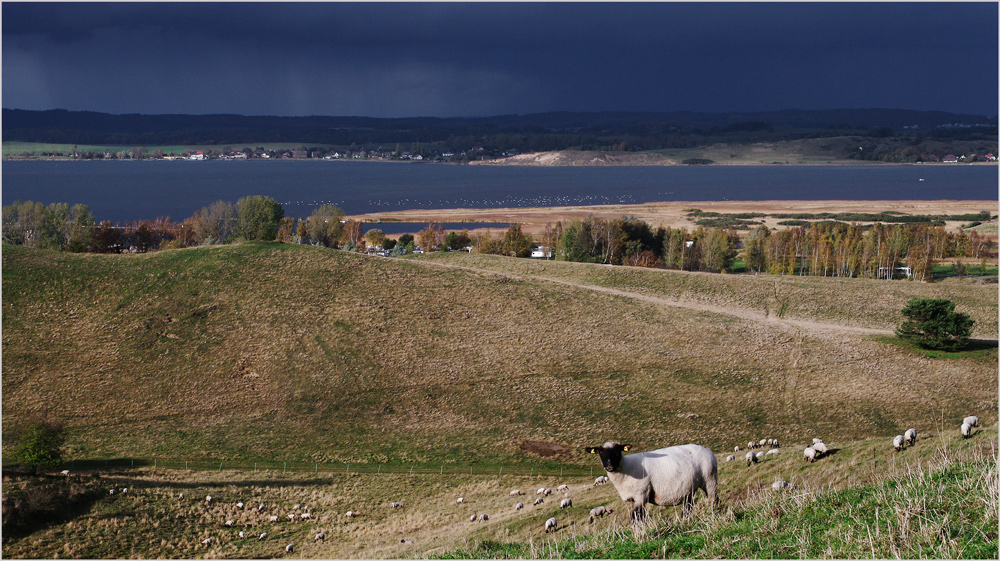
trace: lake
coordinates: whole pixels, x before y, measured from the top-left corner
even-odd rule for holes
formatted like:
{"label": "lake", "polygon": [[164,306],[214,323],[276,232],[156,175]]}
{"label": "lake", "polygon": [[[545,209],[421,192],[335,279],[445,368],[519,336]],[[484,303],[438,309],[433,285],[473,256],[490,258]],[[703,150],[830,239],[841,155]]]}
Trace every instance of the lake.
{"label": "lake", "polygon": [[234,202],[246,195],[267,195],[282,203],[286,216],[306,217],[320,204],[336,204],[348,214],[409,209],[522,207],[641,203],[663,201],[764,200],[996,200],[998,195],[998,166],[987,165],[721,166],[536,167],[508,166],[474,166],[422,163],[332,161],[35,161],[10,161],[2,163],[2,205],[18,200],[87,204],[98,220],[124,221],[169,216],[179,221],[217,200]]}

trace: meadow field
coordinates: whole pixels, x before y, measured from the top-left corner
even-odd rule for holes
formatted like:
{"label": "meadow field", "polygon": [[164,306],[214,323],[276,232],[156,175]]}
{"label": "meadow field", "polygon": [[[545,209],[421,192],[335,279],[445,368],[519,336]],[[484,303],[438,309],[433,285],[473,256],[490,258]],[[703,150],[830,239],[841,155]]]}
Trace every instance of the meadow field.
{"label": "meadow field", "polygon": [[[997,286],[963,278],[931,282],[709,274],[450,253],[388,259],[323,248],[277,243],[240,243],[128,256],[50,252],[3,246],[3,434],[34,417],[63,422],[68,429],[66,464],[71,474],[30,477],[5,469],[3,554],[7,557],[278,557],[294,542],[292,557],[987,557],[996,555]],[[590,485],[602,469],[582,448],[614,439],[645,450],[694,441],[712,448],[720,461],[720,506],[712,511],[700,499],[694,516],[682,521],[672,509],[654,509],[654,524],[634,531],[612,487]],[[898,343],[891,333],[912,298],[948,298],[976,321],[971,351],[930,354]],[[755,467],[722,461],[735,445],[766,437],[781,440],[781,452]],[[575,506],[560,511],[556,494],[533,508],[534,489],[568,483]],[[255,510],[258,504],[284,518],[296,503],[310,507],[314,520],[272,523]],[[801,449],[818,435],[835,451],[814,465],[801,462]],[[890,439],[911,426],[922,436],[915,447],[894,454]],[[984,429],[967,441],[957,433],[961,418],[979,414]],[[617,509],[612,517],[589,525],[587,511],[600,504]],[[778,477],[797,485],[792,493],[772,494],[769,485]],[[314,472],[281,473],[274,465],[315,465]],[[99,469],[108,460],[135,460],[136,468]],[[526,490],[524,511],[514,512],[512,488]],[[542,533],[542,522],[554,514],[561,522],[555,534]],[[239,530],[273,537],[262,541],[236,538]],[[44,517],[55,499],[74,506]],[[472,513],[489,513],[490,521],[469,523]],[[179,469],[186,462],[225,469]]]}

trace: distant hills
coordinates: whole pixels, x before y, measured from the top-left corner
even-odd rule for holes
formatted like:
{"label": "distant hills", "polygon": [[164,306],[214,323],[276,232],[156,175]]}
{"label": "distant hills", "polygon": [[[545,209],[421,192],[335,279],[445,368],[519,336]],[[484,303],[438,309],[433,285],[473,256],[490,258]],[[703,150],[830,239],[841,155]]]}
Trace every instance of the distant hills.
{"label": "distant hills", "polygon": [[398,143],[425,143],[445,145],[462,150],[486,143],[519,150],[596,149],[644,150],[695,146],[710,142],[753,142],[854,134],[899,135],[971,139],[996,137],[997,117],[944,112],[884,109],[792,110],[755,113],[636,112],[604,112],[588,113],[560,112],[468,118],[381,118],[338,116],[248,116],[229,114],[199,115],[168,114],[160,115],[127,114],[119,115],[84,111],[51,110],[39,111],[2,109],[3,141],[129,145],[175,145],[248,144],[268,142],[291,142],[307,144],[359,145]]}

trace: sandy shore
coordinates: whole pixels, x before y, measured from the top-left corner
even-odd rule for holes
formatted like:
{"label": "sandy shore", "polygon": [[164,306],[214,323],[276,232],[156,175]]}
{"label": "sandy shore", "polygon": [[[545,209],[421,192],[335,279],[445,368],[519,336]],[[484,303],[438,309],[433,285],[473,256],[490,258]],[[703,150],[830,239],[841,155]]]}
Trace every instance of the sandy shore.
{"label": "sandy shore", "polygon": [[[585,218],[588,214],[607,219],[633,216],[648,223],[653,227],[692,228],[695,222],[687,215],[691,209],[722,213],[747,213],[752,212],[768,214],[795,213],[838,213],[843,212],[876,213],[886,211],[895,211],[910,214],[926,214],[945,215],[974,214],[986,209],[993,215],[998,214],[998,201],[915,200],[907,201],[794,201],[679,201],[624,205],[611,205],[517,208],[468,209],[425,209],[372,213],[356,215],[348,217],[366,222],[386,221],[399,222],[414,222],[414,232],[419,231],[430,221],[441,222],[521,222],[523,231],[534,234],[542,233],[547,225]],[[763,219],[769,227],[780,228],[777,223],[782,219],[768,217]],[[957,228],[961,223],[948,223],[948,229]]]}

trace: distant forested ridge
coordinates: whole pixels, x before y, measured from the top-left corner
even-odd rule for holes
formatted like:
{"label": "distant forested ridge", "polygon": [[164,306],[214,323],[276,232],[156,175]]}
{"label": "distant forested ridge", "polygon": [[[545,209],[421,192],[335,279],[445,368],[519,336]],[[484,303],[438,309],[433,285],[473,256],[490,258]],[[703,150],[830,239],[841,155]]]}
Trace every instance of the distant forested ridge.
{"label": "distant forested ridge", "polygon": [[700,146],[712,142],[756,142],[859,134],[876,137],[900,135],[950,139],[997,139],[997,117],[944,112],[882,109],[794,110],[754,113],[636,112],[573,113],[561,112],[469,118],[384,118],[333,116],[283,117],[279,116],[106,114],[94,112],[58,110],[36,111],[6,108],[2,110],[3,141],[48,143],[126,145],[183,145],[246,144],[282,142],[339,145],[367,145],[401,143],[436,144],[460,151],[476,148],[525,151],[542,151],[571,149],[636,151]]}

